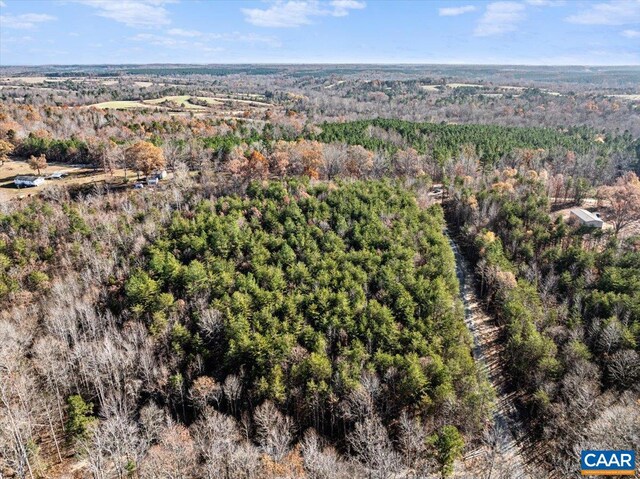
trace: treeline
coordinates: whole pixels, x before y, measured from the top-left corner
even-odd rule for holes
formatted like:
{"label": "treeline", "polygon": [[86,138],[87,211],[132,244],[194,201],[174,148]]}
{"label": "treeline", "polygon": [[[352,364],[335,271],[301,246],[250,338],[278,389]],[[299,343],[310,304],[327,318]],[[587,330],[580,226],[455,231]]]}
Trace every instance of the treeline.
{"label": "treeline", "polygon": [[[161,147],[170,170],[181,162],[193,170],[206,170],[231,175],[238,182],[300,174],[326,179],[342,176],[379,178],[385,176],[413,177],[428,174],[437,182],[458,175],[475,175],[480,171],[510,167],[543,170],[556,178],[555,194],[571,193],[577,198],[592,187],[612,182],[624,171],[640,169],[640,141],[625,133],[618,136],[599,134],[589,128],[571,128],[565,131],[547,128],[506,127],[483,125],[450,125],[381,119],[346,123],[324,123],[320,129],[293,115],[269,114],[270,120],[264,126],[250,121],[173,118],[169,120],[161,115],[126,112],[109,112],[82,110],[81,116],[93,129],[77,135],[66,135],[64,140],[41,130],[33,131],[21,139],[18,126],[9,121],[0,123],[0,135],[15,146],[14,156],[21,158],[44,155],[48,161],[91,164],[108,172],[118,168],[130,169],[123,152],[130,143],[143,139]],[[41,112],[31,107],[24,106],[14,112],[25,122],[29,119],[39,126],[44,122],[62,133],[72,128],[63,113],[49,108]],[[301,163],[311,165],[297,167]]]}
{"label": "treeline", "polygon": [[88,144],[85,141],[73,138],[69,139],[55,139],[34,135],[30,135],[18,143],[17,147],[14,151],[15,155],[24,158],[35,156],[45,155],[48,161],[66,163],[88,164],[94,160],[91,156]]}
{"label": "treeline", "polygon": [[[412,147],[420,153],[431,153],[436,162],[442,162],[458,153],[463,145],[474,145],[483,166],[493,166],[503,157],[513,153],[517,149],[548,150],[552,147],[565,149],[580,154],[584,154],[594,150],[603,155],[610,154],[615,151],[630,151],[635,156],[640,143],[628,133],[617,136],[608,134],[599,139],[597,132],[583,127],[573,127],[563,131],[551,128],[511,127],[492,125],[459,125],[451,124],[419,123],[390,119],[374,119],[340,123],[325,123],[321,124],[322,132],[316,138],[324,143],[339,142],[361,145],[370,150],[383,150],[392,153],[403,147]],[[637,156],[640,160],[640,149]]]}
{"label": "treeline", "polygon": [[[494,176],[456,182],[448,211],[467,248],[468,254],[475,260],[479,288],[489,308],[504,327],[505,363],[533,438],[546,444],[545,461],[556,471],[575,472],[575,452],[584,446],[605,448],[638,447],[640,443],[637,426],[640,418],[632,412],[640,395],[640,256],[637,237],[618,239],[610,233],[572,225],[550,217],[544,179],[531,172],[523,174],[511,169]],[[620,432],[613,411],[617,414],[628,414],[635,426],[634,433]]]}

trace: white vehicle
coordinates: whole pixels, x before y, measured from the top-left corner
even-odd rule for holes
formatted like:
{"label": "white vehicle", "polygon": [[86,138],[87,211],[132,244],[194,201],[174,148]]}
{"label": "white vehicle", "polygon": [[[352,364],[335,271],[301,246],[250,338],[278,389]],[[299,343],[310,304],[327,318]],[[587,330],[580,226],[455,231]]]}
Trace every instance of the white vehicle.
{"label": "white vehicle", "polygon": [[135,188],[133,189],[141,189],[145,187],[146,186],[142,183],[135,183],[133,187]]}
{"label": "white vehicle", "polygon": [[60,179],[64,177],[68,176],[68,173],[64,171],[58,171],[53,173],[47,178],[52,179]]}

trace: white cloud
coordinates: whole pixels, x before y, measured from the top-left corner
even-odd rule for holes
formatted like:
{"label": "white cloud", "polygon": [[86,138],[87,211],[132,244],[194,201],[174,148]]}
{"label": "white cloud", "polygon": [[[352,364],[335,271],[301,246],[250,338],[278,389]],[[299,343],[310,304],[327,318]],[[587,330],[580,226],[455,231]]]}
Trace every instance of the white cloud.
{"label": "white cloud", "polygon": [[439,16],[456,16],[471,12],[476,10],[476,7],[472,5],[464,5],[466,6],[452,7],[445,7],[439,9]]}
{"label": "white cloud", "polygon": [[296,27],[312,23],[312,18],[322,16],[331,16],[340,17],[347,16],[352,9],[363,9],[366,5],[364,1],[348,0],[333,0],[328,3],[322,3],[317,0],[277,0],[266,9],[255,8],[251,9],[243,8],[242,11],[245,16],[246,21],[256,26],[265,27],[285,28]]}
{"label": "white cloud", "polygon": [[622,33],[622,35],[628,38],[640,38],[640,30],[635,30],[627,29],[629,30],[624,30]]}
{"label": "white cloud", "polygon": [[171,23],[168,12],[163,6],[170,3],[175,3],[175,0],[76,0],[77,2],[97,9],[97,15],[119,22],[131,27],[150,27],[166,25]]}
{"label": "white cloud", "polygon": [[525,7],[523,4],[507,1],[502,2],[496,2],[488,4],[485,12],[479,21],[474,31],[475,36],[487,36],[498,35],[517,30],[517,24],[526,18],[524,13]]}
{"label": "white cloud", "polygon": [[56,20],[56,17],[46,14],[27,13],[29,14],[11,15],[0,15],[0,27],[14,29],[33,29],[37,24],[50,21]]}
{"label": "white cloud", "polygon": [[610,2],[594,4],[588,9],[573,15],[569,16],[566,20],[571,23],[591,25],[620,25],[640,23],[640,0],[615,0]]}
{"label": "white cloud", "polygon": [[192,37],[190,38],[202,36],[202,33],[198,31],[194,30],[187,30],[179,28],[174,28],[169,30],[166,32],[170,35],[188,37]]}
{"label": "white cloud", "polygon": [[6,3],[4,1],[0,0],[0,7],[6,7]]}
{"label": "white cloud", "polygon": [[169,47],[185,46],[189,43],[185,40],[172,38],[167,36],[147,33],[140,33],[130,38],[131,40],[144,42],[149,45]]}
{"label": "white cloud", "polygon": [[190,40],[172,38],[162,35],[147,33],[139,33],[129,39],[136,41],[143,42],[148,45],[159,46],[165,48],[173,49],[192,52],[196,51],[208,53],[224,51],[224,49],[218,46],[212,46],[211,44],[199,41],[197,43]]}
{"label": "white cloud", "polygon": [[34,38],[30,36],[22,36],[18,37],[3,37],[2,42],[2,43],[7,44],[19,44],[31,42],[35,39]]}
{"label": "white cloud", "polygon": [[562,6],[566,4],[565,0],[526,0],[526,3],[533,6],[548,7],[557,7]]}
{"label": "white cloud", "polygon": [[335,16],[346,16],[349,14],[349,10],[354,9],[363,9],[366,7],[366,3],[364,1],[350,0],[331,0],[330,5],[335,8],[331,15]]}
{"label": "white cloud", "polygon": [[258,35],[253,33],[245,34],[237,32],[225,33],[207,33],[194,30],[185,30],[177,28],[166,31],[167,35],[163,35],[147,33],[139,33],[129,39],[151,45],[175,48],[195,48],[201,50],[207,45],[207,51],[213,51],[209,44],[216,42],[221,43],[265,44],[274,47],[281,47],[281,43],[276,37]]}

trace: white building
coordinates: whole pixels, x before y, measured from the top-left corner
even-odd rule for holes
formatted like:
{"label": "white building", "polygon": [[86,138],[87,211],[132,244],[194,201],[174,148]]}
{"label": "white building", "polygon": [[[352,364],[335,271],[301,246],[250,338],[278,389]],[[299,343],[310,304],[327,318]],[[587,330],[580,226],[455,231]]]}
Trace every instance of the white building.
{"label": "white building", "polygon": [[19,176],[14,179],[14,184],[19,187],[23,186],[28,187],[38,186],[44,183],[45,179],[44,177],[28,176]]}
{"label": "white building", "polygon": [[586,210],[579,208],[575,208],[571,210],[570,215],[571,218],[576,220],[580,225],[588,226],[598,228],[603,228],[604,222],[597,213],[592,213]]}

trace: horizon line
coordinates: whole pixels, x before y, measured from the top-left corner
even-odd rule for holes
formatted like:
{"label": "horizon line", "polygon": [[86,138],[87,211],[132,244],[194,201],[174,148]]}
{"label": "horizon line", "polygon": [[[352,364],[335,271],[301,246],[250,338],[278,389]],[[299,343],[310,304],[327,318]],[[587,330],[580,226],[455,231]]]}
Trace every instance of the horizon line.
{"label": "horizon line", "polygon": [[0,68],[25,67],[67,67],[80,66],[84,67],[99,66],[210,66],[250,66],[254,65],[267,66],[324,66],[328,65],[349,66],[484,66],[507,66],[530,67],[615,67],[640,68],[640,64],[603,64],[559,63],[551,63],[547,64],[537,63],[488,63],[456,62],[447,63],[429,62],[370,62],[366,61],[358,62],[338,62],[220,62],[196,62],[182,63],[178,62],[120,63],[103,62],[99,63],[52,63],[30,64],[0,64]]}

